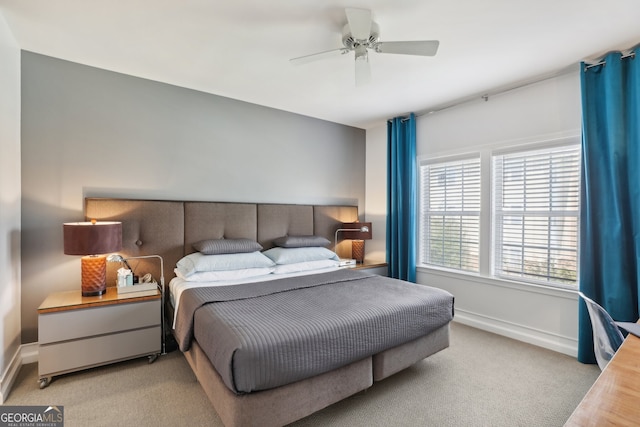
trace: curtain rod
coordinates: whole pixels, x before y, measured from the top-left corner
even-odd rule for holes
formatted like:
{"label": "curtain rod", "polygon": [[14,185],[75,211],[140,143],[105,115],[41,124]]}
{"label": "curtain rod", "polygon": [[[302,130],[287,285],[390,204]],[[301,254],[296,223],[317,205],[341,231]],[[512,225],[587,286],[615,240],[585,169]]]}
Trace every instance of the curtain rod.
{"label": "curtain rod", "polygon": [[[401,123],[403,123],[411,119],[409,118],[411,117],[402,117],[400,120]],[[391,123],[393,120],[394,119],[389,119],[388,118],[387,123]],[[416,116],[417,118],[417,115]]]}
{"label": "curtain rod", "polygon": [[[438,112],[475,100],[480,99],[488,101],[489,97],[502,94],[514,90],[533,84],[564,75],[574,71],[583,61],[571,64],[562,69],[546,74],[535,77],[531,79],[518,82],[511,85],[507,85],[484,93],[474,95],[460,99],[449,104],[445,104],[440,106],[416,112],[416,117]],[[635,46],[630,49],[620,49],[623,54],[620,58],[635,57],[635,51],[638,46]],[[603,65],[606,61],[601,60],[604,56],[599,59],[595,59],[598,63],[588,65],[587,68],[599,65]]]}
{"label": "curtain rod", "polygon": [[549,73],[533,77],[533,78],[517,82],[490,90],[482,93],[477,93],[473,95],[459,99],[448,104],[445,104],[424,110],[415,113],[416,118],[426,115],[442,111],[475,100],[481,99],[488,102],[489,97],[502,94],[554,78],[571,73],[578,68],[579,63],[573,63],[559,70]]}
{"label": "curtain rod", "polygon": [[[591,64],[585,66],[584,69],[585,71],[593,67],[595,67],[601,65],[606,65],[606,60],[601,60],[601,61]],[[621,56],[620,60],[630,57],[634,58],[635,56],[635,50],[633,50],[625,54],[624,52]]]}
{"label": "curtain rod", "polygon": [[[439,112],[474,100],[481,99],[488,102],[489,97],[502,94],[553,78],[568,74],[581,64],[579,63],[572,63],[564,68],[548,74],[540,75],[531,79],[522,81],[500,88],[462,98],[447,104],[415,112],[416,118],[433,113]],[[621,56],[621,60],[628,57],[635,57],[635,47]],[[585,69],[600,65],[604,65],[607,61],[600,61],[593,64],[587,65]]]}

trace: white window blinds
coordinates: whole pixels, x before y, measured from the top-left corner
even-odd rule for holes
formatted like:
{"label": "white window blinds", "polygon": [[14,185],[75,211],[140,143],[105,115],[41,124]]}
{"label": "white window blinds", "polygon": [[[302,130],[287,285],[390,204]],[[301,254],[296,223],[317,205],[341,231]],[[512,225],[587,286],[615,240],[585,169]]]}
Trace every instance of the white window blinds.
{"label": "white window blinds", "polygon": [[420,165],[421,183],[421,239],[420,244],[422,264],[432,265],[474,272],[479,271],[479,235],[481,191],[480,157],[436,163],[426,163]]}
{"label": "white window blinds", "polygon": [[577,264],[580,174],[580,145],[572,145],[524,152],[510,153],[493,156],[493,229],[494,275],[548,283],[577,284]]}

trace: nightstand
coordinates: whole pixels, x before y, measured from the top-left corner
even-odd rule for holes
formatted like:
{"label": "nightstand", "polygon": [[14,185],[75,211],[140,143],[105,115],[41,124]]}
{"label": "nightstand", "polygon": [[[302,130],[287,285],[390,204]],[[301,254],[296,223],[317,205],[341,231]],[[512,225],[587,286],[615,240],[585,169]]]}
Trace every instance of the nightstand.
{"label": "nightstand", "polygon": [[357,264],[351,268],[358,270],[368,270],[369,272],[383,276],[388,276],[388,264],[385,262],[373,262],[365,260],[365,263]]}
{"label": "nightstand", "polygon": [[100,296],[83,297],[80,290],[51,293],[38,308],[39,362],[40,389],[46,387],[53,376],[138,357],[148,356],[151,364],[161,352],[161,293],[157,290],[118,294],[116,287],[108,287],[106,293]]}

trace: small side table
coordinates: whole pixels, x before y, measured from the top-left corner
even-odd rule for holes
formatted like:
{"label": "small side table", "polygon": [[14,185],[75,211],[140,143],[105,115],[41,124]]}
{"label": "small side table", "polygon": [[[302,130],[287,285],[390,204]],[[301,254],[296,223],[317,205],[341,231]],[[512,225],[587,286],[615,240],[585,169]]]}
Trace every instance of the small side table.
{"label": "small side table", "polygon": [[361,270],[368,270],[369,272],[383,276],[388,276],[388,264],[385,262],[377,262],[365,261],[364,263],[353,265],[355,266],[347,267],[352,269]]}
{"label": "small side table", "polygon": [[108,287],[106,293],[100,296],[83,297],[80,290],[51,293],[38,308],[39,362],[39,377],[40,389],[48,386],[53,376],[134,358],[148,356],[151,364],[161,352],[161,293],[157,290],[118,294],[116,287]]}

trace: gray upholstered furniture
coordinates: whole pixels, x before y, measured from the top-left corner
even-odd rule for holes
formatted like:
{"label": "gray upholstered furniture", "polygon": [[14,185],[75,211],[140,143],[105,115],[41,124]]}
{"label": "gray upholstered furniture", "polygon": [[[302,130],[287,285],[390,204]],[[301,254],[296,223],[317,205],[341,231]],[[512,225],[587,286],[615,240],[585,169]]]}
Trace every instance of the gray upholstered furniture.
{"label": "gray upholstered furniture", "polygon": [[[179,259],[193,251],[192,244],[204,239],[246,238],[258,241],[265,249],[272,247],[272,240],[285,235],[320,235],[332,241],[334,233],[341,223],[359,220],[356,206],[330,206],[236,203],[130,200],[118,199],[86,199],[86,219],[118,220],[123,222],[123,253],[130,256],[150,254],[158,254],[164,257],[165,277],[174,277],[173,269]],[[273,389],[241,395],[236,395],[226,387],[197,342],[184,354],[219,416],[226,426],[276,426],[290,423],[369,387],[375,382],[383,379],[449,346],[449,326],[445,325],[423,337],[327,373]],[[139,267],[156,275],[158,267],[150,264]],[[108,271],[109,277],[114,277],[114,271]]]}

